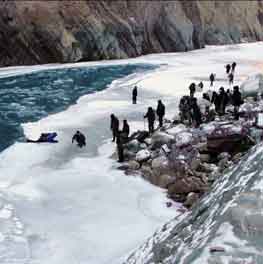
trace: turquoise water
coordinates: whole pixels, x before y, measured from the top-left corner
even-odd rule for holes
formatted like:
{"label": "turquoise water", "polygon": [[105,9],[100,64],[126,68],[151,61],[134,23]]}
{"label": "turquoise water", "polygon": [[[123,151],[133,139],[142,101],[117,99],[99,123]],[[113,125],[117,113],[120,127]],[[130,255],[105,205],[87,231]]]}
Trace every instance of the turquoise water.
{"label": "turquoise water", "polygon": [[83,95],[103,90],[114,80],[124,77],[130,74],[142,71],[154,69],[154,66],[145,64],[137,64],[133,65],[103,66],[96,67],[75,68],[52,70],[47,70],[35,73],[4,78],[0,78],[0,152],[16,141],[23,139],[23,131],[21,125],[23,123],[36,121],[50,114],[65,110],[68,106],[76,103],[77,99]]}

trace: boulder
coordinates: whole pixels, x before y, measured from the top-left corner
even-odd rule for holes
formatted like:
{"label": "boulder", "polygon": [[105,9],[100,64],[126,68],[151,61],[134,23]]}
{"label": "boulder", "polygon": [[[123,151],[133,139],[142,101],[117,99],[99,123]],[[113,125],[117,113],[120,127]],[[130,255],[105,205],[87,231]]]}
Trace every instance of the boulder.
{"label": "boulder", "polygon": [[150,159],[151,158],[151,154],[149,150],[145,149],[146,150],[140,150],[136,155],[136,161],[140,163],[144,162]]}
{"label": "boulder", "polygon": [[200,158],[201,162],[207,162],[207,163],[211,160],[211,156],[208,154],[200,154]]}
{"label": "boulder", "polygon": [[151,166],[155,175],[160,176],[162,174],[170,173],[170,169],[167,158],[164,156],[160,156],[152,160],[152,162]]}
{"label": "boulder", "polygon": [[176,142],[176,146],[178,147],[182,147],[182,146],[191,144],[193,141],[193,137],[192,133],[188,132],[183,132],[178,134],[177,134],[175,138]]}
{"label": "boulder", "polygon": [[126,149],[130,151],[135,153],[139,151],[140,145],[139,141],[136,139],[132,139],[134,140],[129,141],[125,146]]}
{"label": "boulder", "polygon": [[148,181],[153,184],[156,184],[153,182],[154,178],[152,170],[149,166],[143,165],[141,168],[141,173],[143,177],[144,178]]}
{"label": "boulder", "polygon": [[218,160],[220,160],[224,159],[229,160],[231,156],[230,155],[230,154],[226,152],[223,152],[218,155]]}
{"label": "boulder", "polygon": [[203,193],[206,189],[207,191],[207,186],[199,179],[195,177],[190,177],[188,178],[184,178],[176,179],[173,183],[169,184],[168,189],[168,193],[169,195],[174,193],[177,194],[187,194],[191,192],[199,192]]}
{"label": "boulder", "polygon": [[167,174],[164,174],[160,175],[157,179],[157,185],[162,188],[167,188],[172,180],[173,180],[173,177]]}
{"label": "boulder", "polygon": [[152,149],[162,148],[160,147],[165,144],[169,146],[170,145],[174,142],[174,136],[168,134],[164,132],[156,132],[158,133],[154,133],[152,137],[152,145],[151,143]]}
{"label": "boulder", "polygon": [[130,160],[135,159],[136,155],[134,152],[127,150],[129,149],[124,149],[124,151],[123,151],[125,159]]}
{"label": "boulder", "polygon": [[166,132],[171,135],[175,136],[179,133],[187,131],[189,129],[183,124],[179,124],[171,128],[169,128]]}
{"label": "boulder", "polygon": [[128,163],[128,169],[133,170],[138,170],[140,168],[140,164],[136,161],[134,160],[130,160]]}
{"label": "boulder", "polygon": [[191,192],[187,195],[186,200],[183,205],[188,208],[192,207],[198,200],[199,198],[199,194],[192,192]]}
{"label": "boulder", "polygon": [[191,160],[190,165],[190,169],[193,171],[198,170],[199,166],[200,168],[201,160],[199,158],[195,158]]}
{"label": "boulder", "polygon": [[144,141],[148,146],[152,144],[152,139],[147,137]]}

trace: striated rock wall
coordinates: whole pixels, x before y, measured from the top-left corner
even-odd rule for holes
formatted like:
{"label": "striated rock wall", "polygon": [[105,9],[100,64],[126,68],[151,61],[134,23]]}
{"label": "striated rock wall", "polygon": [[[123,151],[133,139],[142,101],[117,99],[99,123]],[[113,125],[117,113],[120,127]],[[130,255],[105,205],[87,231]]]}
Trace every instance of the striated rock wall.
{"label": "striated rock wall", "polygon": [[87,60],[114,59],[133,57],[148,53],[163,52],[185,51],[204,47],[205,44],[222,44],[263,40],[263,1],[140,1],[122,0],[120,1],[1,1],[0,6],[0,66],[82,61]]}

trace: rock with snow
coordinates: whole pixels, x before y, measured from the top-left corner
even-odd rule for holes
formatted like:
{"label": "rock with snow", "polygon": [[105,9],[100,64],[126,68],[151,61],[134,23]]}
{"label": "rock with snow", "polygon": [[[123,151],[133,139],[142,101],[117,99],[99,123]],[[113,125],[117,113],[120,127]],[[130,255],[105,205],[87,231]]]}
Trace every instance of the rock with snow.
{"label": "rock with snow", "polygon": [[171,135],[175,136],[179,133],[183,132],[188,131],[188,128],[183,124],[179,124],[173,127],[168,129],[166,132]]}
{"label": "rock with snow", "polygon": [[178,147],[182,147],[182,146],[191,144],[193,141],[193,135],[191,133],[187,132],[183,132],[178,134],[177,134],[175,138],[176,142],[176,146]]}
{"label": "rock with snow", "polygon": [[197,193],[191,192],[187,195],[186,200],[183,205],[188,208],[192,207],[197,201],[199,199],[199,195]]}
{"label": "rock with snow", "polygon": [[138,152],[140,147],[140,144],[138,140],[136,139],[132,139],[134,140],[129,141],[126,145],[125,147],[130,151],[134,152]]}
{"label": "rock with snow", "polygon": [[168,134],[164,132],[156,132],[158,133],[154,133],[152,137],[152,149],[160,148],[161,146],[165,144],[169,146],[170,145],[175,141],[174,136]]}
{"label": "rock with snow", "polygon": [[136,161],[140,163],[144,162],[150,159],[151,158],[151,154],[149,150],[145,149],[146,150],[140,150],[136,155]]}

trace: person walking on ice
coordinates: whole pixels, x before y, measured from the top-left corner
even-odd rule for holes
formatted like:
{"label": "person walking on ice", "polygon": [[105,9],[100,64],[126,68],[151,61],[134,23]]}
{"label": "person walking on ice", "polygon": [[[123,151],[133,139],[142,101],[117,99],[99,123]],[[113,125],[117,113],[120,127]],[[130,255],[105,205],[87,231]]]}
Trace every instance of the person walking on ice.
{"label": "person walking on ice", "polygon": [[113,114],[111,114],[111,123],[110,127],[112,132],[113,137],[112,142],[115,142],[116,137],[119,130],[119,121],[117,117]]}
{"label": "person walking on ice", "polygon": [[209,78],[210,80],[210,87],[212,87],[215,80],[215,74],[211,73]]}
{"label": "person walking on ice", "polygon": [[155,114],[153,109],[151,108],[153,107],[149,107],[147,112],[145,116],[144,114],[144,118],[147,118],[148,120],[148,125],[149,133],[152,134],[153,134],[154,130]]}
{"label": "person walking on ice", "polygon": [[158,117],[159,121],[159,127],[161,128],[163,125],[163,118],[165,115],[165,107],[161,100],[158,100],[158,104],[156,113]]}
{"label": "person walking on ice", "polygon": [[138,91],[137,90],[137,86],[135,86],[132,91],[132,100],[133,104],[136,104],[137,102],[137,97]]}

